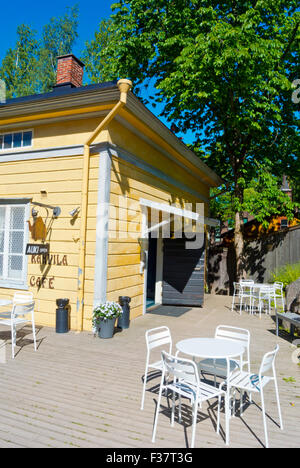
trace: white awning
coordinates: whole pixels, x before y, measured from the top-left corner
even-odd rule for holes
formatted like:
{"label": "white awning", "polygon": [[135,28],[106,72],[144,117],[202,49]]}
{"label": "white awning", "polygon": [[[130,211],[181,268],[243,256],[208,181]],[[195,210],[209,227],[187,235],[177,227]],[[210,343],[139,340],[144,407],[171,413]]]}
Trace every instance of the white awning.
{"label": "white awning", "polygon": [[[198,213],[188,210],[183,209],[175,206],[152,201],[150,200],[141,198],[139,203],[143,206],[148,207],[155,210],[160,211],[178,216],[189,219],[194,220],[203,225],[215,226],[219,226],[220,222],[218,220],[202,216]],[[163,222],[150,229],[152,230],[157,228],[161,225],[167,221],[163,221]]]}

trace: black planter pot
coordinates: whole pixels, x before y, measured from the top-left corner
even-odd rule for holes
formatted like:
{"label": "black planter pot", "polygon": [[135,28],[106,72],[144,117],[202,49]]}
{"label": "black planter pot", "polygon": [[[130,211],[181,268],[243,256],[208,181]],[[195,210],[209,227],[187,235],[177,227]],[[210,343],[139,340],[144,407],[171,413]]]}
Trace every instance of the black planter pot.
{"label": "black planter pot", "polygon": [[130,320],[130,307],[129,303],[131,302],[131,298],[127,296],[120,296],[119,298],[119,302],[123,310],[123,314],[118,318],[118,325],[117,323],[118,328],[125,329],[129,328]]}
{"label": "black planter pot", "polygon": [[56,303],[58,307],[56,310],[56,333],[67,333],[69,330],[69,299],[64,298],[62,299],[58,299],[57,298]]}

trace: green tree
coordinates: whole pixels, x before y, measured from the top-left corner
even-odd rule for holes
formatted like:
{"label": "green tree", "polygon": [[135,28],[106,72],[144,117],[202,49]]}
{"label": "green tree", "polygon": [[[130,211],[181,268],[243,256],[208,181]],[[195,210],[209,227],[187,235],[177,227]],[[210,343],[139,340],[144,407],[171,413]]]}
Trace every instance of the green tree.
{"label": "green tree", "polygon": [[231,0],[121,0],[113,6],[114,29],[118,34],[118,45],[109,45],[100,52],[103,58],[108,57],[115,77],[130,77],[136,86],[136,93],[147,79],[153,79],[157,90],[155,101],[164,103],[163,115],[175,122],[181,131],[193,130],[195,134],[194,148],[202,159],[230,183],[233,189],[233,203],[235,214],[235,244],[238,277],[243,274],[243,250],[242,213],[244,190],[255,175],[256,167],[254,160],[262,163],[267,157],[272,163],[271,170],[294,174],[299,168],[299,130],[295,105],[291,100],[293,80],[299,77],[299,31],[300,17],[297,0],[246,0],[242,2]]}
{"label": "green tree", "polygon": [[113,42],[117,47],[118,41],[118,33],[113,29],[114,24],[111,19],[105,19],[100,22],[99,29],[95,34],[93,39],[89,42],[87,41],[85,45],[85,49],[83,53],[82,59],[85,64],[88,77],[92,83],[96,83],[108,81],[115,79],[115,73],[112,68],[111,64],[112,64],[113,57],[108,57],[107,51],[105,58],[103,56],[102,52],[104,49],[111,50]]}
{"label": "green tree", "polygon": [[[281,190],[282,180],[271,173],[267,166],[257,164],[257,176],[250,181],[247,188],[243,190],[243,202],[241,207],[242,211],[253,215],[257,221],[261,223],[263,227],[267,228],[273,216],[285,215],[290,222],[294,217],[295,209],[300,205],[294,202]],[[233,190],[229,191],[226,188],[225,191],[215,189],[211,204],[212,214],[224,221],[229,221],[232,227],[235,214],[233,199],[234,199],[234,194]]]}
{"label": "green tree", "polygon": [[35,93],[36,81],[36,75],[38,68],[38,42],[36,38],[36,32],[32,30],[29,26],[21,25],[17,28],[17,39],[15,48],[9,49],[3,59],[0,71],[0,78],[6,82],[6,97],[9,98],[29,95]]}
{"label": "green tree", "polygon": [[78,20],[78,5],[71,8],[68,8],[66,14],[58,18],[51,18],[50,22],[44,26],[41,39],[38,39],[37,32],[33,30],[27,25],[20,25],[17,29],[17,39],[15,48],[8,50],[0,66],[0,78],[6,82],[7,98],[23,96],[49,91],[55,83],[56,69],[56,56],[63,55],[71,52],[77,36]]}
{"label": "green tree", "polygon": [[77,30],[78,28],[78,19],[79,11],[78,4],[70,8],[67,8],[67,12],[62,16],[57,18],[53,17],[48,24],[44,26],[39,54],[39,71],[40,91],[45,92],[51,90],[56,81],[57,56],[63,55],[71,53],[75,42],[78,36]]}

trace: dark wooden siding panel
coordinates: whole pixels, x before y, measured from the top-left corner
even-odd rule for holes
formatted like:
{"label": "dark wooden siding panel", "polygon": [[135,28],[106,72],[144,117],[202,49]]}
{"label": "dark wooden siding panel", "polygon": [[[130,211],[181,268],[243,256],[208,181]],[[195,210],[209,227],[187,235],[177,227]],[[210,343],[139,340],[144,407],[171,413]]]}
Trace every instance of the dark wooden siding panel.
{"label": "dark wooden siding panel", "polygon": [[205,246],[199,249],[186,249],[186,241],[183,239],[164,239],[164,246],[163,271],[163,284],[162,303],[165,305],[177,305],[202,306],[204,297],[204,290]]}

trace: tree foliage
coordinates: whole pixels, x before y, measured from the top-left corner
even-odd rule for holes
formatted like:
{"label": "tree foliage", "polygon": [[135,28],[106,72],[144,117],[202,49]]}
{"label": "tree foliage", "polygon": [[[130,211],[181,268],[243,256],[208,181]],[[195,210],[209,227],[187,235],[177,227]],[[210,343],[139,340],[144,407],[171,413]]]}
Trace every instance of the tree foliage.
{"label": "tree foliage", "polygon": [[164,103],[163,115],[175,123],[181,131],[193,130],[195,136],[194,149],[204,161],[230,184],[233,194],[232,201],[235,212],[236,253],[239,262],[242,256],[243,244],[241,230],[244,190],[256,175],[257,163],[271,162],[270,171],[281,177],[283,172],[299,179],[299,128],[295,105],[292,101],[292,82],[300,76],[299,64],[300,36],[299,32],[300,18],[297,0],[247,0],[240,2],[232,0],[127,0],[121,0],[112,6],[114,13],[112,17],[119,41],[110,43],[100,51],[102,61],[106,57],[110,60],[111,70],[115,77],[128,77],[133,80],[136,92],[140,92],[146,80],[154,80],[156,88],[155,101]]}
{"label": "tree foliage", "polygon": [[[254,216],[257,221],[261,223],[263,227],[267,228],[272,217],[285,215],[290,222],[294,217],[295,210],[300,204],[291,201],[290,197],[281,190],[282,180],[271,173],[267,166],[258,165],[257,170],[257,176],[251,180],[243,192],[243,202],[241,207],[242,213],[246,212]],[[224,221],[228,221],[232,228],[235,213],[233,199],[234,195],[232,191],[224,191],[216,189],[211,202],[211,207],[212,215]]]}
{"label": "tree foliage", "polygon": [[110,19],[105,19],[100,22],[99,30],[95,32],[94,37],[90,42],[86,42],[82,58],[85,64],[89,80],[93,83],[96,83],[108,81],[115,79],[115,73],[112,66],[113,61],[113,57],[109,57],[108,52],[103,56],[103,50],[111,50],[113,47],[113,43],[117,48],[118,42],[118,36],[117,31],[114,30],[114,22]]}
{"label": "tree foliage", "polygon": [[56,56],[71,53],[75,41],[77,37],[78,17],[78,6],[66,10],[68,11],[62,17],[56,18],[51,18],[50,22],[44,26],[41,39],[38,38],[37,32],[27,25],[20,25],[17,29],[17,39],[15,47],[8,50],[5,55],[0,67],[0,78],[6,82],[7,98],[23,96],[49,91],[55,83],[56,67]]}

